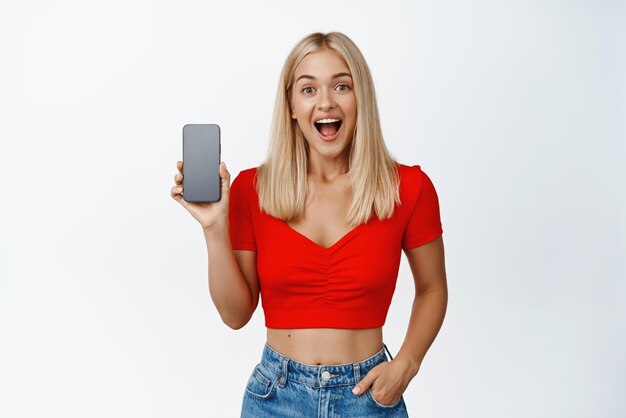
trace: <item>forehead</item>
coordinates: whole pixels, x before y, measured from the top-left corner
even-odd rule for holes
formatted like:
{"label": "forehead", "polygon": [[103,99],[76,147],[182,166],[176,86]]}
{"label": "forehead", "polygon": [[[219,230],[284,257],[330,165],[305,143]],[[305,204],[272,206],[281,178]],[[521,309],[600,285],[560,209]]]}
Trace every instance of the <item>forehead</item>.
{"label": "forehead", "polygon": [[297,66],[294,73],[294,79],[298,80],[298,77],[305,74],[313,76],[317,78],[330,78],[335,74],[342,72],[350,73],[349,68],[347,64],[342,57],[332,50],[324,49],[319,51],[308,54]]}

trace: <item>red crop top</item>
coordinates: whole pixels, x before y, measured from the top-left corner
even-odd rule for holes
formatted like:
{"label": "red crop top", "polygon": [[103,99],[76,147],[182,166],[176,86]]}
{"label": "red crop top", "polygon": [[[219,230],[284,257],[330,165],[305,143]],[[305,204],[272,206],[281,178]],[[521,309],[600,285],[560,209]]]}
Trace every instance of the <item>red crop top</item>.
{"label": "red crop top", "polygon": [[432,182],[419,165],[411,166],[399,164],[401,206],[396,205],[392,218],[381,221],[374,215],[365,223],[357,226],[328,248],[323,247],[293,229],[285,222],[260,211],[256,190],[253,182],[257,167],[242,170],[232,183],[229,198],[229,229],[233,250],[257,250],[257,269],[266,328],[370,328],[383,326],[395,290],[402,249],[415,248],[440,236],[443,232],[440,220],[438,197]]}

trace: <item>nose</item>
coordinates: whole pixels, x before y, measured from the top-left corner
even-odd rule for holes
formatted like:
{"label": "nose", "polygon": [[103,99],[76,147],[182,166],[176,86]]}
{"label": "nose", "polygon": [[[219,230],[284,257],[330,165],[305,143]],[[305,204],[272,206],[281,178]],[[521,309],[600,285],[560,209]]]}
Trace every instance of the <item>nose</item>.
{"label": "nose", "polygon": [[319,96],[318,109],[322,111],[325,111],[329,109],[333,108],[337,105],[336,104],[333,97],[331,92],[330,92],[326,89],[321,89]]}

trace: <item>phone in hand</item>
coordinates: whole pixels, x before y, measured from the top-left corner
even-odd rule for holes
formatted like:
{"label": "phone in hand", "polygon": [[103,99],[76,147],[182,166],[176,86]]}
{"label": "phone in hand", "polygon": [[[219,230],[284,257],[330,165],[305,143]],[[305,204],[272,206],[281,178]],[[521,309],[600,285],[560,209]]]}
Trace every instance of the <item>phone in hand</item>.
{"label": "phone in hand", "polygon": [[219,170],[221,148],[220,139],[220,127],[215,124],[188,124],[183,127],[183,198],[189,202],[213,202],[221,200],[221,181]]}

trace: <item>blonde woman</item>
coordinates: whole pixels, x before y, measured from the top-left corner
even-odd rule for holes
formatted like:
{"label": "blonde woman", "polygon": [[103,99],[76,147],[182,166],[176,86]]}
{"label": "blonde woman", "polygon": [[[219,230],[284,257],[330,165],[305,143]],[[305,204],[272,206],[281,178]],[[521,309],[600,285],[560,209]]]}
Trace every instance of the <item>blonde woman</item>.
{"label": "blonde woman", "polygon": [[[250,321],[261,295],[267,335],[260,362],[253,368],[243,395],[241,417],[408,417],[403,395],[442,325],[447,305],[447,286],[438,198],[432,182],[419,165],[404,165],[394,160],[383,142],[372,76],[359,48],[343,33],[312,33],[301,40],[288,55],[280,77],[267,158],[260,166],[242,170],[230,186],[230,175],[223,162],[220,166],[222,197],[219,202],[204,204],[186,202],[183,197],[181,160],[171,193],[203,226],[208,251],[210,295],[225,324],[237,330]],[[382,330],[395,288],[402,250],[408,259],[415,283],[416,292],[405,340],[394,358],[383,342]]]}

